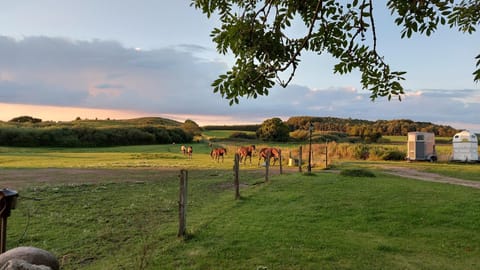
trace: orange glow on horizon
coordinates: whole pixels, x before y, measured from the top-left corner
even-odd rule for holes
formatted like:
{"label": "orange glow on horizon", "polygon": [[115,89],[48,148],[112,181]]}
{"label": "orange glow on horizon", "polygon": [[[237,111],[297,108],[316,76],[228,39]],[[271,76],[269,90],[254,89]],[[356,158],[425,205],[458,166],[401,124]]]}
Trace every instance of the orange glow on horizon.
{"label": "orange glow on horizon", "polygon": [[82,119],[127,119],[140,117],[153,116],[147,113],[124,110],[94,109],[90,108],[74,107],[47,106],[41,105],[16,104],[0,103],[0,120],[6,121],[19,116],[30,116],[42,119],[42,121],[72,121],[79,117]]}
{"label": "orange glow on horizon", "polygon": [[[42,121],[72,121],[79,117],[82,119],[97,119],[101,120],[110,119],[114,120],[138,118],[141,117],[161,117],[178,121],[183,122],[188,119],[195,121],[199,126],[212,125],[224,125],[247,124],[259,124],[245,121],[237,117],[225,115],[221,116],[217,115],[203,115],[177,114],[165,113],[161,114],[149,113],[137,111],[104,109],[96,109],[80,107],[72,107],[50,106],[39,105],[19,104],[0,103],[0,121],[8,121],[16,117],[23,116],[30,116],[36,118],[42,119]],[[259,120],[260,123],[264,120]]]}

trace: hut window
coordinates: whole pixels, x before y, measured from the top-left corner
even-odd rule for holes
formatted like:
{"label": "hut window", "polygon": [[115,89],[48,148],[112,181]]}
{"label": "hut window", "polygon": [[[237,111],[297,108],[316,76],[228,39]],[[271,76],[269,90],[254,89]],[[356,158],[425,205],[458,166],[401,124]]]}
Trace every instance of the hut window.
{"label": "hut window", "polygon": [[424,140],[424,135],[417,135],[417,140]]}
{"label": "hut window", "polygon": [[455,139],[458,139],[460,137],[457,135],[455,135]]}

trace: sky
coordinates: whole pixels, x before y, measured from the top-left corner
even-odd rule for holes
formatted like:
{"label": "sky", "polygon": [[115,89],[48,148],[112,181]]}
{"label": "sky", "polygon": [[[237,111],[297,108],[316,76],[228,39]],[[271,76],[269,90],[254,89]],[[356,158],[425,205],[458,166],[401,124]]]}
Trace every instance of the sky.
{"label": "sky", "polygon": [[400,31],[381,1],[375,1],[377,48],[394,70],[407,71],[404,85],[406,92],[401,101],[381,98],[371,102],[368,90],[362,90],[358,72],[346,75],[333,75],[334,60],[329,57],[306,53],[293,81],[287,88],[275,87],[268,96],[262,96],[255,99],[241,99],[239,104],[232,106],[218,94],[213,93],[211,83],[231,66],[233,57],[218,54],[209,33],[219,23],[190,6],[190,0],[62,0],[32,0],[12,1],[0,0],[0,120],[7,121],[17,116],[28,115],[47,121],[71,121],[78,117],[85,119],[125,119],[148,116],[157,116],[182,121],[190,119],[202,125],[259,124],[272,117],[279,117],[285,120],[292,116],[324,116],[376,120],[408,119],[445,125],[480,132],[480,84],[473,81],[475,58],[480,52],[480,34],[462,34],[453,29],[442,28],[430,37],[415,35],[410,39],[400,39]]}

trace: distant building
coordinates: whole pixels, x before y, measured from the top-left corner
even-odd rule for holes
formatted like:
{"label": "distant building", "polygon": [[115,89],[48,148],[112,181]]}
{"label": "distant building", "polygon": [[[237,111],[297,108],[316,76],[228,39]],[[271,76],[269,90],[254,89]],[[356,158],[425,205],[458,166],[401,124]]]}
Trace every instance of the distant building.
{"label": "distant building", "polygon": [[458,161],[467,162],[478,161],[478,140],[477,136],[473,133],[466,130],[461,132],[454,135],[452,140],[453,146],[453,152],[452,161]]}
{"label": "distant building", "polygon": [[435,148],[435,137],[434,133],[424,132],[409,132],[407,136],[408,136],[407,149],[407,160],[425,160],[433,162],[437,160],[437,156]]}

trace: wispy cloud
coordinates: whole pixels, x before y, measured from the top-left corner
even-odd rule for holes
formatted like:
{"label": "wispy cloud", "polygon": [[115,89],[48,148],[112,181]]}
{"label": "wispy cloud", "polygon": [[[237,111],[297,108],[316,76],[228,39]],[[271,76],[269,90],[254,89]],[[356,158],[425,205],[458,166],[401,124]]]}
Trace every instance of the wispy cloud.
{"label": "wispy cloud", "polygon": [[6,104],[21,104],[132,111],[148,115],[174,115],[207,121],[223,120],[236,123],[258,123],[270,117],[280,117],[285,118],[298,115],[308,115],[348,117],[374,120],[406,118],[419,121],[462,123],[480,125],[480,89],[444,90],[420,89],[408,90],[402,101],[379,99],[374,102],[369,100],[369,92],[345,85],[323,89],[314,89],[298,85],[291,85],[287,88],[275,88],[270,91],[270,95],[248,100],[242,99],[239,105],[229,106],[228,101],[213,93],[210,84],[220,74],[225,72],[227,64],[221,61],[202,58],[202,54],[210,50],[200,46],[184,44],[180,46],[154,50],[145,50],[123,47],[119,42],[99,40],[81,41],[38,36],[18,40],[0,36],[0,102]]}

